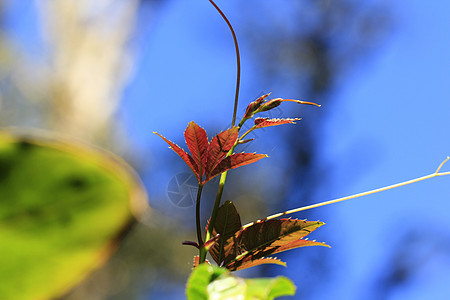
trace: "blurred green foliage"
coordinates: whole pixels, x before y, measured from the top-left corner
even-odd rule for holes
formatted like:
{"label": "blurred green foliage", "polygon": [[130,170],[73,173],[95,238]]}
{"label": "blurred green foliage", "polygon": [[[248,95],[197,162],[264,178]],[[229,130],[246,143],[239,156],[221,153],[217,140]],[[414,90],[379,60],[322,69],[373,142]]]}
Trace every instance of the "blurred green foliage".
{"label": "blurred green foliage", "polygon": [[285,296],[294,295],[296,288],[290,279],[280,276],[273,278],[261,278],[245,279],[233,276],[227,269],[213,266],[207,263],[204,263],[195,268],[188,280],[186,290],[186,295],[188,300],[203,300],[212,299],[221,300],[232,299],[255,300],[272,300],[278,297]]}
{"label": "blurred green foliage", "polygon": [[143,195],[138,181],[123,163],[109,154],[71,143],[0,133],[0,299],[50,299],[63,295],[109,257],[120,238],[134,221],[131,208],[131,204],[136,195]]}

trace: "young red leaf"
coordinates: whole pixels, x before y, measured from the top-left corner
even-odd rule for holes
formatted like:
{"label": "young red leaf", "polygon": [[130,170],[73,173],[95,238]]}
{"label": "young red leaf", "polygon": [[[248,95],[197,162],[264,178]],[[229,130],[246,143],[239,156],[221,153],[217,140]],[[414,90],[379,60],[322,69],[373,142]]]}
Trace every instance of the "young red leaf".
{"label": "young red leaf", "polygon": [[228,170],[253,163],[263,158],[268,156],[264,154],[246,153],[237,153],[239,154],[234,154],[223,159],[211,173],[210,179]]}
{"label": "young red leaf", "polygon": [[299,118],[292,118],[278,119],[260,118],[256,118],[254,122],[255,122],[256,128],[262,128],[267,127],[280,125],[287,124],[295,124],[295,121],[302,120]]}
{"label": "young red leaf", "polygon": [[192,120],[188,125],[188,126],[184,133],[186,142],[187,145],[195,162],[198,166],[198,173],[200,180],[205,172],[206,162],[206,155],[208,148],[208,142],[207,135],[204,129],[199,126]]}
{"label": "young red leaf", "polygon": [[225,156],[227,153],[233,146],[238,138],[239,130],[237,127],[233,127],[220,133],[214,137],[208,147],[207,155],[206,170],[206,181],[210,180],[211,174],[214,169]]}
{"label": "young red leaf", "polygon": [[219,266],[223,260],[224,256],[224,245],[227,244],[229,239],[234,237],[235,233],[239,231],[242,226],[241,222],[240,217],[234,205],[230,201],[226,201],[218,210],[214,228],[213,229],[212,234],[215,235],[220,234],[219,239],[209,251],[210,255]]}
{"label": "young red leaf", "polygon": [[283,219],[277,219],[260,222],[241,230],[235,234],[235,237],[224,246],[224,252],[226,255],[223,262],[224,266],[231,270],[245,269],[253,265],[253,261],[276,253],[300,247],[309,246],[329,246],[323,243],[308,240],[303,238],[316,229],[325,223],[301,220]]}
{"label": "young red leaf", "polygon": [[156,132],[152,132],[154,133],[160,137],[167,143],[168,143],[171,149],[177,154],[178,154],[194,173],[197,178],[197,179],[201,183],[199,173],[199,168],[197,164],[192,157],[188,154],[181,148],[177,145]]}

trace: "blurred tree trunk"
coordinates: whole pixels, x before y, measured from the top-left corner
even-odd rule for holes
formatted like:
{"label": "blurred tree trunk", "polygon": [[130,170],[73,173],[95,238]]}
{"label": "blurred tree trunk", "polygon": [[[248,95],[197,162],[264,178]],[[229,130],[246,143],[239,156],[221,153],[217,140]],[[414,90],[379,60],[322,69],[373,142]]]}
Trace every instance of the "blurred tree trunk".
{"label": "blurred tree trunk", "polygon": [[[107,144],[114,127],[113,117],[121,98],[121,93],[131,74],[133,59],[129,44],[133,34],[137,10],[139,4],[138,0],[123,1],[113,0],[96,1],[84,0],[74,1],[54,0],[34,2],[37,9],[30,3],[19,4],[24,9],[35,11],[40,36],[32,39],[41,42],[40,52],[31,52],[39,47],[35,45],[30,49],[20,50],[18,42],[4,36],[2,46],[3,59],[1,65],[4,83],[0,87],[2,94],[2,125],[30,126],[53,130],[67,135],[102,144]],[[29,28],[30,33],[37,29]]]}

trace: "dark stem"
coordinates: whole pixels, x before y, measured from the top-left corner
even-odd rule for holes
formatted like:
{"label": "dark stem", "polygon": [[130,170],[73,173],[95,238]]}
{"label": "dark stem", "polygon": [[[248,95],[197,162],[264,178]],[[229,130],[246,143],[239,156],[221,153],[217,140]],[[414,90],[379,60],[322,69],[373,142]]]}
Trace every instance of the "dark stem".
{"label": "dark stem", "polygon": [[196,208],[196,226],[197,234],[198,244],[200,248],[203,247],[202,233],[201,229],[200,216],[200,203],[203,186],[202,184],[199,184],[197,193]]}
{"label": "dark stem", "polygon": [[241,70],[240,63],[240,55],[238,43],[236,35],[234,30],[231,24],[225,15],[217,5],[211,0],[209,0],[210,2],[216,9],[220,14],[224,20],[227,24],[232,34],[234,42],[236,53],[237,67],[236,86],[235,99],[233,115],[232,124],[233,128],[235,126],[237,110],[239,93],[240,87],[240,74]]}
{"label": "dark stem", "polygon": [[219,187],[216,196],[216,198],[212,214],[208,228],[208,232],[207,233],[208,237],[212,237],[212,232],[215,225],[215,222],[222,197],[226,178],[227,174],[227,170],[226,172],[222,173],[219,184]]}
{"label": "dark stem", "polygon": [[[221,175],[219,183],[219,186],[216,197],[215,202],[210,220],[208,226],[205,239],[207,242],[212,236],[213,229],[215,226],[215,222],[217,217],[218,209],[219,209],[223,193],[225,183],[227,175],[227,171],[226,171],[221,174]],[[200,247],[199,263],[201,263],[205,262],[205,260],[207,252],[205,248],[204,247]],[[229,151],[226,156],[230,156],[233,152],[236,146],[237,146],[237,141],[232,148]]]}

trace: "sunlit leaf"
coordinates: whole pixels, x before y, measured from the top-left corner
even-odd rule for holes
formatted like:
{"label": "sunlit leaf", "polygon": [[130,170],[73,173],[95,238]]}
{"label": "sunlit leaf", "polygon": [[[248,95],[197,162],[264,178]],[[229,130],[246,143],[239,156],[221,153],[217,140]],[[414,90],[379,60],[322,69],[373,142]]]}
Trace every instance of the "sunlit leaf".
{"label": "sunlit leaf", "polygon": [[275,264],[286,267],[286,263],[277,258],[268,257],[264,257],[259,259],[251,260],[245,262],[245,265],[239,267],[238,270],[241,269],[248,268],[264,264]]}
{"label": "sunlit leaf", "polygon": [[268,157],[268,156],[264,154],[246,153],[238,153],[224,158],[211,173],[211,178],[212,178],[224,172],[235,168],[253,163],[263,158]]}
{"label": "sunlit leaf", "polygon": [[203,263],[203,264],[196,266],[189,278],[187,282],[186,289],[186,295],[188,300],[208,300],[207,289],[208,285],[216,278],[221,275],[228,272],[225,268],[220,268],[214,267],[207,263]]}
{"label": "sunlit leaf", "polygon": [[191,153],[191,156],[195,162],[198,167],[198,173],[200,180],[205,172],[207,155],[208,146],[208,142],[207,135],[204,129],[197,125],[195,122],[191,121],[188,126],[184,133],[185,137],[186,143]]}
{"label": "sunlit leaf", "polygon": [[245,299],[264,299],[271,300],[277,297],[286,296],[291,296],[295,295],[296,290],[295,286],[291,280],[283,276],[279,276],[274,278],[264,278],[246,279],[247,289],[247,296],[251,296]]}
{"label": "sunlit leaf", "polygon": [[278,219],[259,222],[236,233],[232,242],[228,243],[224,246],[224,250],[225,256],[223,264],[230,270],[238,270],[247,268],[251,266],[253,261],[281,252],[300,247],[309,246],[329,246],[323,243],[304,239],[305,236],[324,224],[324,222],[287,219]]}
{"label": "sunlit leaf", "polygon": [[190,155],[186,153],[183,149],[176,144],[167,139],[163,136],[156,132],[152,132],[154,133],[160,137],[167,143],[168,143],[171,149],[183,159],[183,160],[193,172],[195,175],[198,181],[200,181],[199,171],[199,167],[198,165]]}
{"label": "sunlit leaf", "polygon": [[140,205],[146,205],[145,193],[138,179],[125,163],[111,154],[69,141],[27,136],[0,132],[0,299],[28,300],[41,299],[56,299],[80,282],[83,278],[106,261],[113,252],[120,240],[134,222],[132,211]]}
{"label": "sunlit leaf", "polygon": [[309,246],[328,246],[323,243],[304,239],[305,236],[324,224],[323,222],[300,220],[284,219],[280,219],[261,221],[243,229],[242,227],[240,217],[234,205],[230,201],[226,201],[219,209],[217,215],[215,225],[212,231],[214,235],[219,234],[219,239],[209,251],[210,255],[218,265],[222,265],[231,270],[239,270],[263,264],[275,264],[286,266],[286,264],[277,258],[268,257],[268,256],[281,252],[300,247]]}
{"label": "sunlit leaf", "polygon": [[241,299],[246,299],[246,294],[247,286],[245,280],[237,277],[231,276],[223,276],[211,282],[207,287],[207,291],[208,299],[220,300]]}
{"label": "sunlit leaf", "polygon": [[208,149],[207,164],[206,168],[207,172],[206,176],[206,180],[209,180],[211,178],[211,174],[214,169],[225,156],[229,150],[233,147],[237,140],[239,131],[237,127],[232,127],[232,128],[220,133],[214,137],[209,145]]}
{"label": "sunlit leaf", "polygon": [[[253,163],[262,158],[267,156],[262,154],[246,153],[235,154],[225,157],[235,144],[238,138],[238,127],[233,127],[223,132],[214,137],[210,144],[208,142],[206,132],[199,126],[192,121],[189,124],[185,132],[185,136],[186,142],[192,155],[187,154],[182,148],[172,142],[156,132],[153,132],[169,144],[171,148],[181,157],[194,173],[199,183],[203,185],[216,176],[228,170]],[[206,173],[205,179],[203,181],[203,175]]]}
{"label": "sunlit leaf", "polygon": [[292,118],[278,119],[260,118],[256,118],[254,122],[255,122],[256,128],[262,128],[267,127],[280,125],[287,124],[295,124],[295,121],[302,120],[299,118]]}

